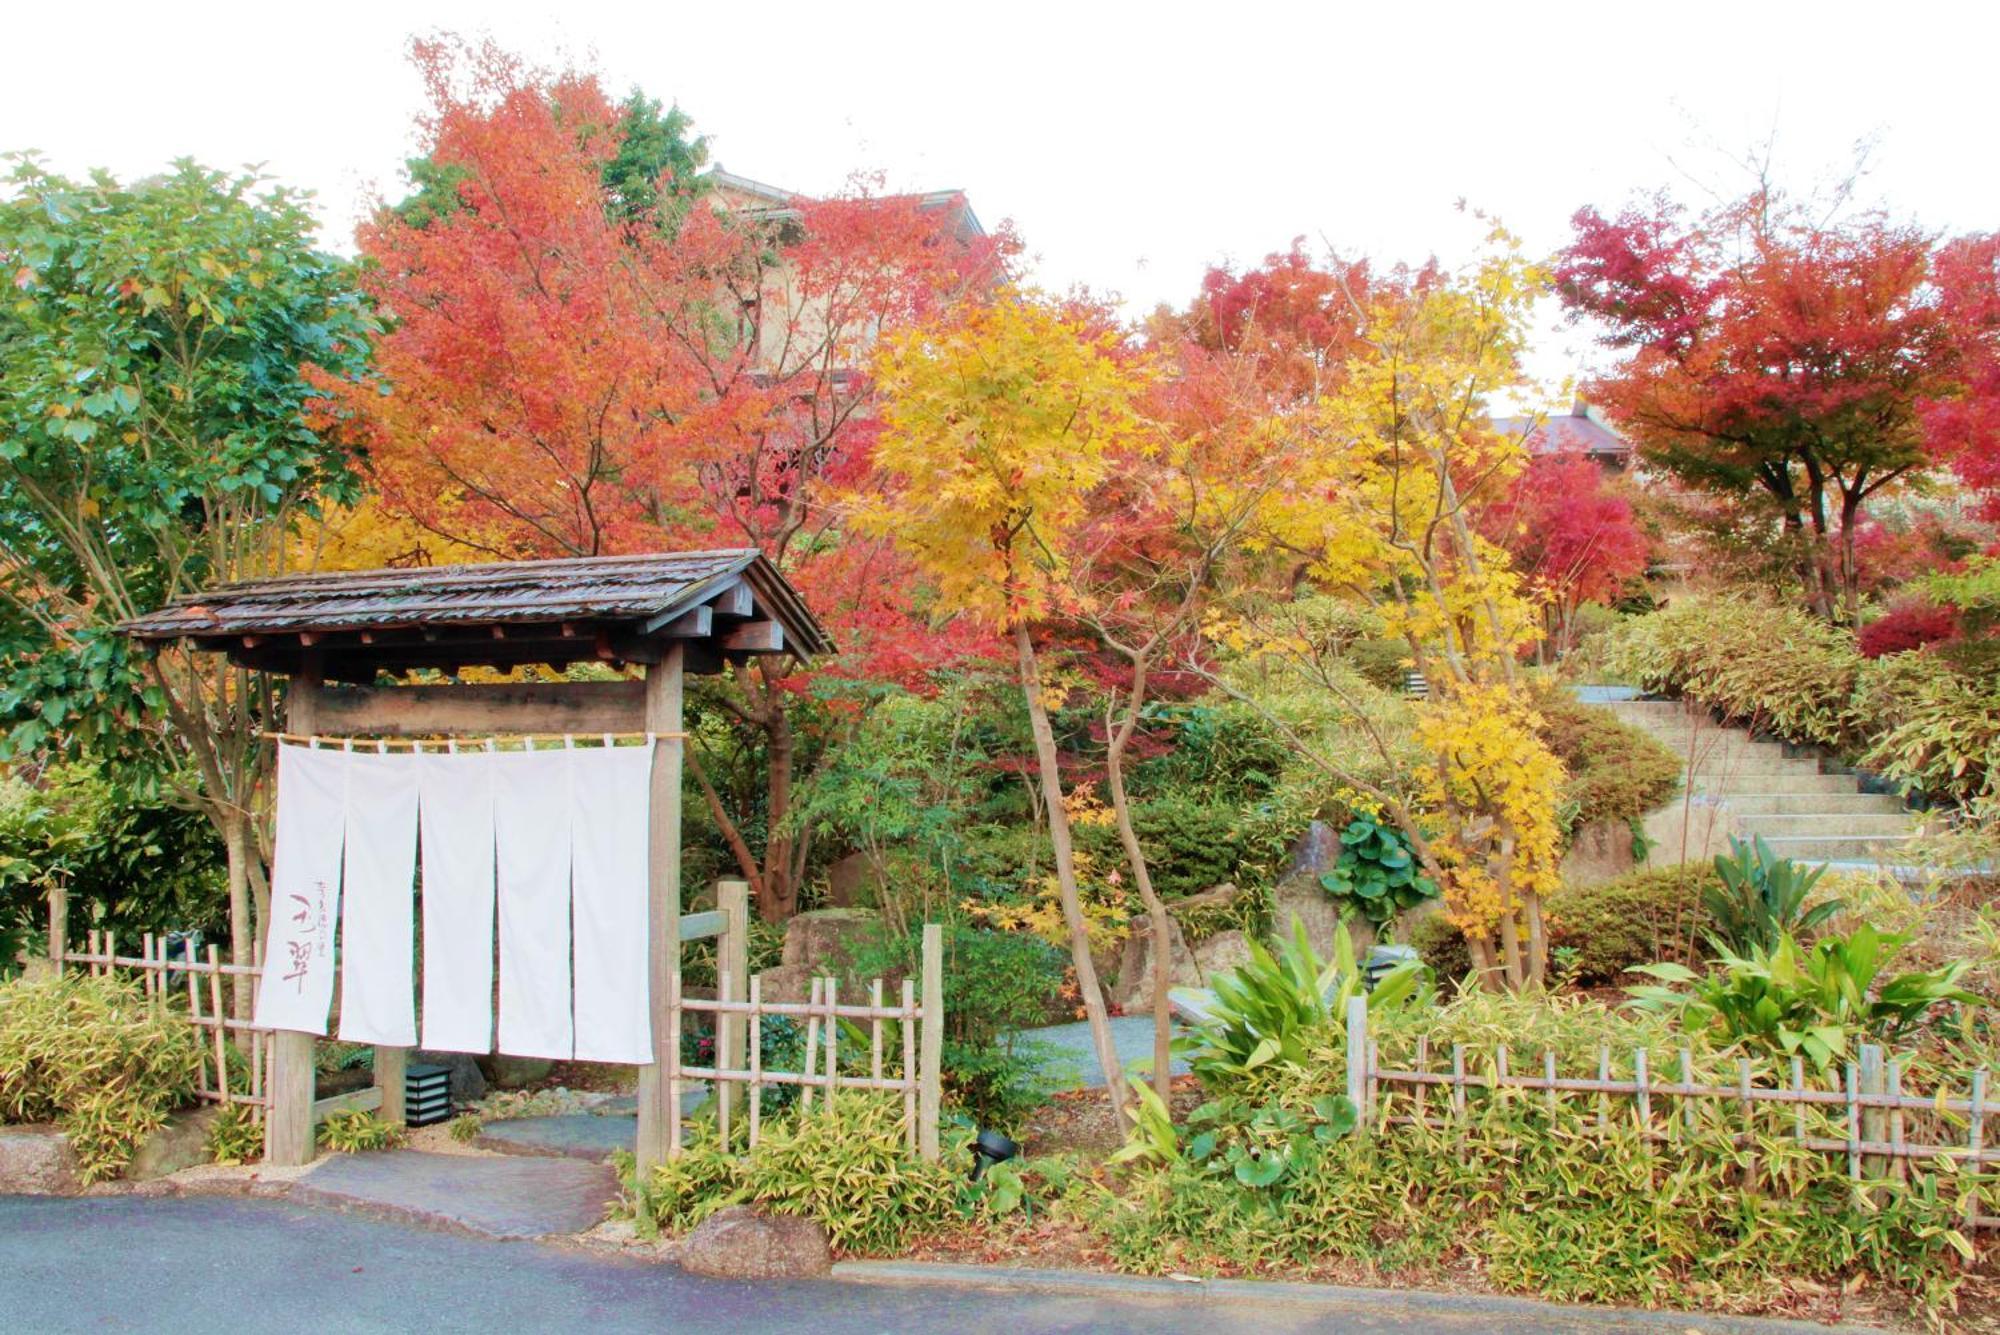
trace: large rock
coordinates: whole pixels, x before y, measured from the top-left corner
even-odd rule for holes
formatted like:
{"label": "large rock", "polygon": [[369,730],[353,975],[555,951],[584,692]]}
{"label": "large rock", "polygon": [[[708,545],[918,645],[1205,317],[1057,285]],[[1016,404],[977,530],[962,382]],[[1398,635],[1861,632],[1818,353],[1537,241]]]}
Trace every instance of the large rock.
{"label": "large rock", "polygon": [[1174,901],[1167,906],[1170,913],[1184,930],[1196,924],[1211,923],[1234,912],[1243,894],[1235,884],[1225,882],[1198,893]]}
{"label": "large rock", "polygon": [[1336,866],[1342,851],[1339,832],[1325,822],[1314,819],[1293,845],[1289,853],[1286,879],[1307,874],[1315,880],[1320,874],[1330,871]]}
{"label": "large rock", "polygon": [[759,1280],[823,1277],[831,1272],[831,1254],[826,1234],[817,1222],[797,1217],[764,1215],[747,1205],[734,1205],[714,1212],[691,1232],[682,1245],[678,1259],[685,1270],[702,1276]]}
{"label": "large rock", "polygon": [[871,910],[855,908],[830,908],[797,914],[787,923],[781,965],[760,974],[761,994],[765,1000],[793,1003],[807,1001],[811,979],[830,976],[837,978],[843,991],[859,999],[866,982],[852,967],[865,945],[881,933],[881,915]]}
{"label": "large rock", "polygon": [[1273,941],[1281,945],[1292,939],[1294,918],[1304,924],[1309,942],[1322,959],[1331,956],[1335,935],[1341,923],[1339,907],[1319,883],[1320,871],[1302,870],[1285,877],[1272,890],[1271,934]]}
{"label": "large rock", "polygon": [[125,1174],[128,1179],[139,1182],[155,1180],[209,1162],[208,1141],[211,1129],[221,1111],[219,1106],[208,1106],[176,1116],[140,1143]]}
{"label": "large rock", "polygon": [[879,933],[881,916],[871,910],[856,908],[829,908],[797,914],[787,923],[782,958],[783,965],[805,965],[838,976],[867,942]]}
{"label": "large rock", "polygon": [[1636,864],[1633,854],[1633,832],[1628,822],[1604,820],[1585,824],[1574,832],[1571,843],[1560,864],[1560,874],[1564,884],[1573,887],[1592,887],[1604,884],[1633,869]]}
{"label": "large rock", "polygon": [[81,1191],[77,1160],[66,1133],[45,1125],[0,1127],[0,1194],[64,1195]]}
{"label": "large rock", "polygon": [[[1150,916],[1141,914],[1131,921],[1118,971],[1116,985],[1108,993],[1110,1001],[1121,1009],[1132,1010],[1150,1006],[1161,954],[1156,948]],[[1167,960],[1169,987],[1202,985],[1202,975],[1178,925],[1169,918]]]}
{"label": "large rock", "polygon": [[484,1097],[487,1091],[488,1080],[480,1068],[478,1058],[466,1053],[418,1050],[411,1052],[408,1065],[425,1065],[444,1066],[450,1071],[449,1084],[450,1099],[455,1103],[473,1103]]}
{"label": "large rock", "polygon": [[504,1090],[525,1088],[547,1077],[555,1065],[550,1059],[522,1057],[499,1054],[489,1054],[477,1059],[477,1063],[485,1078],[492,1086]]}
{"label": "large rock", "polygon": [[1195,964],[1204,982],[1216,973],[1234,969],[1250,961],[1249,941],[1241,931],[1230,930],[1218,933],[1194,947]]}

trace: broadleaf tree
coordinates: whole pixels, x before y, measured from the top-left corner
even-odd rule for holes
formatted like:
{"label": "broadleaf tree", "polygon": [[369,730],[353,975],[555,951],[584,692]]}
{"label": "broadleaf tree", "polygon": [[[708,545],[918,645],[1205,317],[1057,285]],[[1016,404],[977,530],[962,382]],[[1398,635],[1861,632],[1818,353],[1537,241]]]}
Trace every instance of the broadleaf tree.
{"label": "broadleaf tree", "polygon": [[268,725],[274,686],[262,676],[181,647],[139,655],[113,629],[118,623],[211,583],[277,573],[290,561],[294,526],[323,502],[352,498],[356,484],[345,445],[308,422],[307,365],[331,381],[360,375],[379,327],[346,262],[318,250],[306,198],[253,175],[226,175],[183,160],[160,176],[125,185],[103,173],[75,181],[18,157],[0,211],[0,264],[9,279],[0,314],[0,592],[7,685],[0,699],[11,754],[95,752],[163,776],[212,821],[227,851],[230,924],[235,962],[248,964],[268,897],[261,821],[272,757],[258,730]]}

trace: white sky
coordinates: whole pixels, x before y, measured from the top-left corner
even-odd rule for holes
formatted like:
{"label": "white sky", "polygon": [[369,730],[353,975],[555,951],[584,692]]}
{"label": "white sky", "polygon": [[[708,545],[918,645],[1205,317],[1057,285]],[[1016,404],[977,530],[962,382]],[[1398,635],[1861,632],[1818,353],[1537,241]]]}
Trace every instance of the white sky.
{"label": "white sky", "polygon": [[[1843,169],[1857,140],[1876,140],[1867,191],[1899,213],[1948,231],[2000,228],[2000,171],[1994,170],[1993,68],[2000,53],[2000,8],[1989,1],[1879,4],[1598,0],[1588,4],[1229,3],[803,4],[612,4],[347,0],[344,4],[85,3],[11,5],[0,31],[12,57],[0,89],[0,149],[39,148],[59,167],[142,174],[183,153],[225,168],[251,162],[320,196],[329,244],[342,250],[371,190],[396,196],[420,92],[404,51],[412,32],[486,33],[539,61],[595,64],[614,95],[635,84],[688,110],[731,171],[803,191],[834,190],[854,170],[883,172],[891,188],[961,187],[988,225],[1013,217],[1044,284],[1120,292],[1135,316],[1160,301],[1185,303],[1209,263],[1251,264],[1299,234],[1385,259],[1466,258],[1478,229],[1452,209],[1460,197],[1498,216],[1538,249],[1558,245],[1577,206],[1616,207],[1635,190],[1739,184],[1725,158],[1775,136],[1782,176],[1807,183]],[[1567,375],[1589,349],[1551,321],[1535,362],[1543,376]]]}

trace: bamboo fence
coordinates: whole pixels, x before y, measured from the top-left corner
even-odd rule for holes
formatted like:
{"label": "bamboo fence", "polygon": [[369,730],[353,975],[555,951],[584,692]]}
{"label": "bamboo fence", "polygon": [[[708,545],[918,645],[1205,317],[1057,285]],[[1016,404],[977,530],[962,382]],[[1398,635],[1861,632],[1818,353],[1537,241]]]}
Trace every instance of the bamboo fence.
{"label": "bamboo fence", "polygon": [[[218,946],[212,944],[198,957],[191,941],[184,942],[184,955],[171,955],[165,939],[145,933],[138,956],[119,956],[114,932],[90,930],[84,951],[63,950],[57,958],[62,967],[78,966],[100,977],[120,968],[138,973],[146,998],[160,1009],[176,1008],[185,987],[186,1010],[180,1014],[205,1035],[197,1078],[196,1098],[225,1106],[246,1105],[255,1123],[262,1124],[270,1102],[265,1079],[271,1060],[272,1031],[228,1016],[224,979],[244,975],[253,985],[261,975],[261,948],[256,961],[246,966],[222,962]],[[229,1053],[238,1052],[238,1064],[245,1067],[242,1088],[231,1089]]]}
{"label": "bamboo fence", "polygon": [[[1696,1080],[1692,1050],[1682,1048],[1673,1078],[1661,1079],[1644,1048],[1625,1054],[1600,1045],[1592,1077],[1559,1074],[1556,1054],[1544,1050],[1525,1073],[1514,1068],[1515,1054],[1506,1043],[1476,1050],[1454,1043],[1447,1056],[1433,1052],[1427,1037],[1418,1036],[1412,1068],[1383,1066],[1377,1041],[1369,1034],[1365,998],[1353,998],[1347,1008],[1347,1091],[1365,1127],[1407,1125],[1448,1128],[1467,1119],[1472,1099],[1538,1099],[1549,1120],[1602,1138],[1618,1123],[1635,1125],[1646,1140],[1682,1143],[1702,1128],[1724,1127],[1736,1145],[1753,1149],[1760,1137],[1777,1136],[1807,1150],[1845,1158],[1846,1174],[1858,1184],[1907,1178],[1915,1163],[1981,1172],[2000,1162],[2000,1148],[1989,1147],[1985,1123],[1999,1112],[1988,1100],[1988,1071],[1967,1071],[1963,1090],[1941,1085],[1923,1094],[1904,1089],[1907,1063],[1868,1043],[1837,1070],[1837,1089],[1810,1085],[1802,1058],[1790,1058],[1781,1084],[1761,1078],[1770,1068],[1746,1056],[1734,1060],[1734,1081]],[[1980,1228],[2000,1228],[2000,1217],[1978,1210],[1979,1192],[1965,1191],[1966,1223]],[[1629,1079],[1614,1076],[1614,1059],[1630,1071]],[[1755,1180],[1754,1158],[1746,1176]]]}
{"label": "bamboo fence", "polygon": [[[897,1004],[885,1004],[883,979],[871,980],[866,1004],[841,1004],[837,978],[813,978],[806,1002],[776,1002],[763,997],[760,977],[750,976],[746,999],[736,999],[732,972],[720,971],[715,999],[684,996],[677,971],[670,980],[670,1012],[710,1014],[718,1037],[713,1064],[705,1066],[680,1063],[676,1044],[667,1078],[676,1096],[682,1080],[708,1081],[717,1092],[718,1144],[732,1144],[732,1100],[719,1096],[727,1086],[747,1087],[743,1113],[748,1146],[754,1148],[762,1136],[762,1091],[773,1086],[798,1088],[801,1115],[811,1115],[818,1094],[822,1111],[830,1111],[838,1091],[855,1089],[900,1094],[906,1146],[935,1160],[941,1099],[941,933],[934,924],[925,926],[920,967],[922,1004],[917,980],[903,979]],[[767,1069],[762,1060],[763,1024],[768,1017],[783,1017],[804,1023],[802,1071]],[[843,1022],[867,1024],[866,1074],[841,1068],[840,1039]],[[748,1028],[743,1052],[733,1054],[721,1036],[732,1017]],[[682,1148],[677,1135],[672,1150]],[[848,1064],[859,1068],[858,1055]]]}

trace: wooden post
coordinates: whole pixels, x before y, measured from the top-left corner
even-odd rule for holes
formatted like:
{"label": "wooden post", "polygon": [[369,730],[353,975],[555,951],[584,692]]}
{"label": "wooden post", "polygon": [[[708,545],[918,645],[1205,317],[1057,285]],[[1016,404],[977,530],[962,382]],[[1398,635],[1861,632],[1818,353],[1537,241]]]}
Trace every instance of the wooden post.
{"label": "wooden post", "polygon": [[[1862,1044],[1859,1050],[1859,1094],[1869,1096],[1886,1095],[1887,1087],[1883,1048],[1876,1044]],[[1888,1139],[1888,1111],[1881,1107],[1866,1107],[1860,1116],[1861,1139],[1866,1142],[1882,1143]],[[1862,1171],[1868,1179],[1880,1179],[1888,1175],[1888,1158],[1878,1154],[1869,1154],[1862,1159]]]}
{"label": "wooden post", "polygon": [[636,1160],[642,1174],[678,1152],[669,1130],[668,1099],[678,1099],[678,1090],[668,1090],[671,1048],[678,1040],[671,1014],[670,986],[679,969],[682,741],[677,735],[683,728],[683,645],[670,644],[660,663],[647,667],[645,679],[645,730],[656,735],[650,784],[648,879],[648,961],[649,1009],[654,1061],[639,1071],[639,1109]]}
{"label": "wooden post", "polygon": [[406,1124],[406,1080],[409,1049],[404,1047],[376,1046],[374,1054],[374,1086],[382,1093],[377,1115],[383,1120],[398,1125]]}
{"label": "wooden post", "polygon": [[[736,995],[741,995],[748,976],[748,881],[726,879],[716,882],[716,903],[724,918],[724,927],[716,942],[718,977],[734,982]],[[744,1021],[741,1016],[725,1012],[716,1016],[716,1067],[719,1071],[744,1069]],[[720,1126],[727,1129],[738,1093],[735,1083],[717,1080],[715,1091]]]}
{"label": "wooden post", "polygon": [[50,889],[48,893],[49,917],[48,942],[49,957],[57,973],[62,971],[68,931],[68,897],[66,888],[58,886]]}
{"label": "wooden post", "polygon": [[921,942],[921,977],[922,1011],[920,1040],[919,1145],[921,1155],[926,1161],[936,1162],[939,1157],[939,1121],[941,1101],[941,1062],[943,1035],[942,965],[942,938],[940,924],[928,923],[923,926]]}
{"label": "wooden post", "polygon": [[1354,1106],[1361,1123],[1366,1124],[1370,1110],[1366,1107],[1367,1003],[1366,997],[1357,995],[1348,999],[1345,1016],[1346,1034],[1346,1094]]}
{"label": "wooden post", "polygon": [[[265,1129],[265,1163],[275,1166],[294,1166],[308,1163],[315,1153],[312,1108],[315,1094],[314,1035],[281,1029],[273,1033],[271,1069],[269,1075],[269,1106]],[[316,734],[322,675],[317,653],[309,650],[287,689],[286,730],[296,735]]]}

